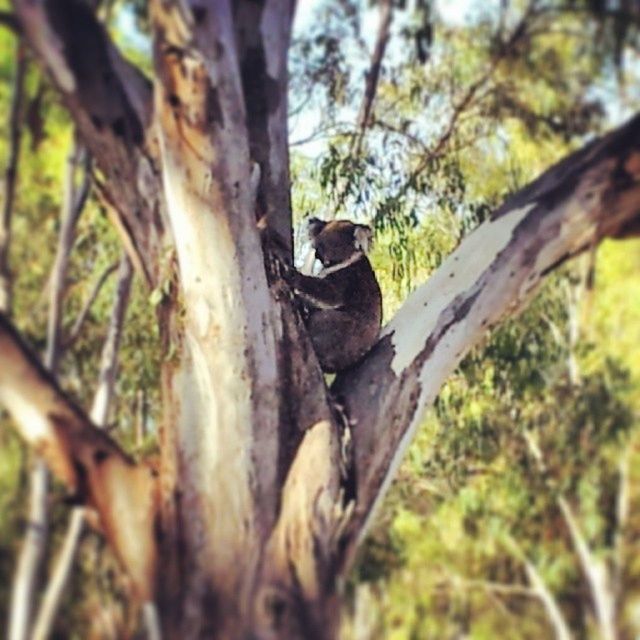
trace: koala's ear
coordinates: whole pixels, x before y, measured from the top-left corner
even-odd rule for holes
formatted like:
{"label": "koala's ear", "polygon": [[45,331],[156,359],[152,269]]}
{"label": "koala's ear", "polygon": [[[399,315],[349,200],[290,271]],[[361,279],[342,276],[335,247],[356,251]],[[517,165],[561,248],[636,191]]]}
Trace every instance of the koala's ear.
{"label": "koala's ear", "polygon": [[354,245],[356,249],[366,253],[368,252],[372,245],[372,239],[373,235],[372,230],[368,225],[355,224],[354,227]]}
{"label": "koala's ear", "polygon": [[327,222],[314,217],[308,219],[307,226],[307,230],[310,241],[318,236],[324,228],[326,226]]}

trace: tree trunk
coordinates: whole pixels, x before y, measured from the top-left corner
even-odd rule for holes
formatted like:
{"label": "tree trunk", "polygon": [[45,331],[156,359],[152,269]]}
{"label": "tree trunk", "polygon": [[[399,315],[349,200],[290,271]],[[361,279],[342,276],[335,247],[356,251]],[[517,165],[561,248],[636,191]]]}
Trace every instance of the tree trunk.
{"label": "tree trunk", "polygon": [[156,311],[165,351],[162,379],[163,418],[160,473],[142,463],[136,465],[59,390],[53,378],[45,374],[7,321],[0,316],[0,353],[12,366],[0,369],[0,397],[28,442],[41,448],[60,477],[100,513],[105,535],[131,577],[139,602],[156,599],[165,638],[335,638],[338,630],[339,591],[370,520],[422,416],[457,363],[498,322],[524,306],[543,277],[568,258],[594,245],[603,237],[627,233],[640,208],[640,117],[569,157],[512,198],[464,240],[427,283],[413,293],[359,366],[338,374],[329,392],[284,278],[292,257],[286,121],[286,61],[293,8],[288,0],[152,2],[155,75],[153,87],[116,50],[102,26],[80,0],[14,1],[25,35],[60,92],[104,178],[98,186],[134,266],[161,298]]}
{"label": "tree trunk", "polygon": [[[43,460],[39,458],[35,460],[30,479],[30,506],[28,526],[18,560],[13,582],[10,614],[9,634],[10,640],[24,640],[30,636],[31,614],[37,599],[39,573],[41,572],[48,538],[48,495],[49,473]],[[55,260],[50,282],[50,300],[47,331],[47,341],[44,364],[54,377],[57,372],[61,351],[60,325],[62,316],[62,304],[66,288],[65,281],[78,218],[85,204],[90,184],[88,158],[85,151],[78,144],[74,143],[68,158],[64,176],[64,189],[61,211],[61,224]],[[83,161],[85,165],[80,191],[76,191],[75,180],[77,166]]]}
{"label": "tree trunk", "polygon": [[[117,367],[117,357],[123,329],[125,313],[127,308],[133,272],[131,263],[127,257],[123,256],[120,263],[119,276],[107,334],[103,345],[97,386],[90,415],[95,424],[102,427],[106,426],[108,414],[115,388]],[[72,511],[64,541],[54,568],[46,587],[33,627],[32,640],[44,640],[50,636],[55,618],[68,581],[84,527],[85,511],[84,507],[75,507]]]}
{"label": "tree trunk", "polygon": [[24,99],[24,88],[27,66],[25,46],[20,39],[16,46],[16,60],[11,103],[8,120],[9,144],[7,163],[4,173],[2,184],[2,205],[0,219],[0,311],[9,313],[11,308],[11,274],[9,262],[9,255],[11,232],[11,220],[14,204],[18,174],[21,132],[22,128],[22,107]]}

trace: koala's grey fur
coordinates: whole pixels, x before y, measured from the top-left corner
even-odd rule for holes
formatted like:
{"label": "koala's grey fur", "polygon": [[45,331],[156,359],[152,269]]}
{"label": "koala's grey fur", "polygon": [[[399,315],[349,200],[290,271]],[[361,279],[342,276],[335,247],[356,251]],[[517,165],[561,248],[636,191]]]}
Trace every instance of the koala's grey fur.
{"label": "koala's grey fur", "polygon": [[307,276],[295,271],[292,278],[294,292],[301,303],[303,315],[316,353],[323,371],[334,372],[347,368],[362,358],[378,339],[382,316],[382,296],[376,277],[365,253],[370,245],[372,232],[368,226],[344,220],[326,222],[312,217],[308,222],[309,235],[316,257],[324,266],[316,277]]}

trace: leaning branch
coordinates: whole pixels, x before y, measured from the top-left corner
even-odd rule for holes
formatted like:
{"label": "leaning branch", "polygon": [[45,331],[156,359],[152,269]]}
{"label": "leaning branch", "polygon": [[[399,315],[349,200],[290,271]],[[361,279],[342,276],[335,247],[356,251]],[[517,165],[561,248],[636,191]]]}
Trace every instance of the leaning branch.
{"label": "leaning branch", "polygon": [[257,195],[257,215],[277,238],[284,257],[290,261],[292,257],[293,245],[289,183],[288,110],[287,92],[283,89],[288,81],[287,64],[294,7],[292,0],[273,0],[263,3],[256,3],[251,0],[241,0],[234,3],[234,23],[237,39],[240,70],[247,113],[247,124],[251,159],[259,164],[261,170],[260,183]]}
{"label": "leaning branch", "polygon": [[369,124],[376,93],[384,56],[389,39],[392,16],[392,4],[390,0],[384,0],[380,5],[380,21],[375,45],[372,53],[368,72],[366,74],[365,89],[363,99],[358,116],[357,131],[351,142],[350,150],[357,158],[360,154],[364,135]]}
{"label": "leaning branch", "polygon": [[[48,495],[49,473],[42,459],[37,459],[30,480],[30,525],[26,532],[19,556],[13,581],[11,607],[9,622],[11,640],[26,640],[30,635],[31,610],[36,597],[38,578],[45,554],[48,537]],[[64,193],[61,211],[61,223],[55,260],[50,279],[50,300],[48,316],[46,350],[44,357],[44,365],[55,378],[61,356],[60,341],[60,325],[69,258],[75,235],[76,224],[86,198],[76,198],[75,180],[77,166],[85,152],[74,140],[68,155],[64,179]],[[85,166],[85,183],[89,172]]]}
{"label": "leaning branch", "polygon": [[131,577],[139,598],[150,601],[153,592],[156,560],[154,533],[155,503],[155,479],[151,469],[143,465],[136,465],[113,440],[93,425],[81,409],[62,392],[53,378],[42,366],[7,319],[0,314],[0,394],[0,402],[9,412],[20,434],[34,450],[43,457],[54,474],[66,484],[78,500],[97,509],[106,536]]}
{"label": "leaning branch", "polygon": [[100,292],[103,286],[111,274],[113,274],[118,268],[118,263],[114,262],[107,267],[99,276],[84,303],[68,335],[64,344],[65,349],[70,348],[76,341],[80,335],[83,326],[90,312],[92,307]]}
{"label": "leaning branch", "polygon": [[510,536],[504,536],[504,542],[511,554],[523,563],[527,577],[534,591],[537,595],[542,603],[546,613],[555,633],[555,637],[559,640],[572,640],[573,635],[559,604],[540,573],[536,567],[527,557],[515,539]]}
{"label": "leaning branch", "polygon": [[152,90],[150,82],[136,67],[124,59],[87,3],[80,0],[50,0],[46,3],[36,3],[25,0],[14,0],[16,12],[24,31],[25,37],[36,57],[48,73],[70,113],[83,140],[104,176],[122,227],[127,233],[147,281],[154,286],[161,250],[161,238],[164,228],[162,191],[157,161],[157,145],[149,126],[152,112]]}
{"label": "leaning branch", "polygon": [[631,121],[566,158],[502,205],[489,220],[470,233],[427,282],[415,291],[384,330],[380,341],[358,368],[338,376],[332,390],[344,401],[350,419],[355,422],[354,443],[358,501],[350,543],[353,550],[377,501],[384,493],[415,430],[421,422],[424,409],[434,401],[442,384],[465,354],[500,320],[514,314],[526,304],[546,275],[573,256],[591,248],[604,237],[621,236],[635,231],[640,215],[640,115]]}

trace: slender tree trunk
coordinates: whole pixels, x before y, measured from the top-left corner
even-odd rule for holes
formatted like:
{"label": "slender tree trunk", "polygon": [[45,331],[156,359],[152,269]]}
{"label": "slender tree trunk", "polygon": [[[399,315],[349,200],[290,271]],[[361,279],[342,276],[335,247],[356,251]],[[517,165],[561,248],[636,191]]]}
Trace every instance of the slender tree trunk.
{"label": "slender tree trunk", "polygon": [[11,102],[8,120],[9,143],[7,163],[4,173],[2,184],[2,206],[0,220],[0,311],[7,313],[11,310],[11,274],[9,262],[9,253],[11,233],[11,220],[18,174],[21,135],[22,131],[22,109],[24,98],[24,88],[27,66],[26,52],[22,40],[18,40],[16,47],[15,68]]}
{"label": "slender tree trunk", "polygon": [[29,512],[26,530],[14,576],[11,595],[8,636],[9,640],[27,640],[30,636],[30,629],[37,591],[38,574],[41,569],[47,542],[48,515],[47,510],[48,484],[48,469],[43,459],[36,459],[29,478],[30,493]]}
{"label": "slender tree trunk", "polygon": [[[590,592],[594,608],[596,622],[601,636],[603,640],[616,640],[617,636],[616,625],[616,608],[615,595],[609,570],[604,560],[600,559],[591,549],[572,506],[564,495],[560,494],[556,496],[556,503],[569,533],[569,536]],[[532,434],[527,433],[525,439],[529,452],[542,473],[546,473],[546,467],[543,454]]]}
{"label": "slender tree trunk", "polygon": [[[131,261],[124,255],[120,263],[119,273],[115,296],[107,333],[103,347],[97,386],[90,415],[95,424],[102,427],[106,425],[116,382],[117,359],[133,274]],[[69,579],[84,527],[85,508],[76,506],[72,511],[63,543],[50,578],[48,582],[36,617],[31,640],[44,640],[50,636],[57,613]]]}
{"label": "slender tree trunk", "polygon": [[[580,525],[575,511],[566,497],[560,494],[556,499],[558,507],[569,531],[571,540],[590,591],[593,603],[596,619],[602,640],[614,640],[618,639],[616,614],[618,610],[614,574],[610,569],[616,565],[608,565],[606,561],[593,552]],[[567,301],[568,315],[567,366],[569,382],[575,387],[581,383],[581,373],[576,351],[580,336],[581,301],[587,282],[589,266],[592,257],[591,252],[580,257],[577,267],[579,275],[577,281],[569,281],[567,285]],[[540,465],[543,459],[540,454]]]}
{"label": "slender tree trunk", "polygon": [[540,573],[535,566],[526,556],[516,541],[511,538],[507,538],[506,541],[508,547],[515,557],[523,563],[528,580],[539,598],[544,608],[554,633],[556,640],[572,640],[573,636],[559,604]]}
{"label": "slender tree trunk", "polygon": [[[30,480],[30,510],[28,527],[18,561],[12,589],[9,634],[10,640],[26,640],[30,635],[33,611],[37,597],[38,576],[41,571],[47,545],[48,515],[47,505],[49,474],[46,464],[40,459],[36,459]],[[50,284],[50,302],[47,332],[47,345],[44,360],[45,365],[54,376],[57,372],[60,355],[60,326],[66,274],[77,221],[88,195],[89,179],[88,159],[84,160],[84,175],[80,191],[75,188],[76,169],[82,158],[86,158],[86,152],[74,142],[65,171],[61,225],[55,261]]]}

